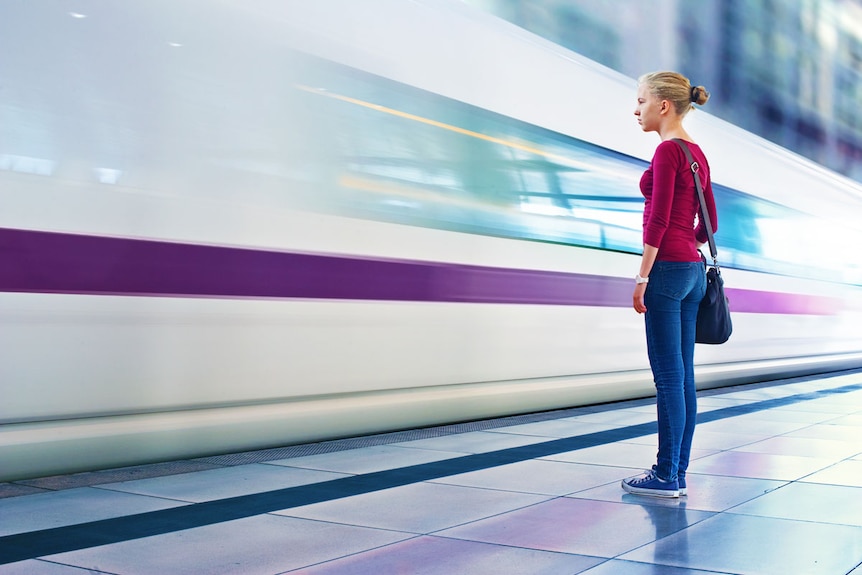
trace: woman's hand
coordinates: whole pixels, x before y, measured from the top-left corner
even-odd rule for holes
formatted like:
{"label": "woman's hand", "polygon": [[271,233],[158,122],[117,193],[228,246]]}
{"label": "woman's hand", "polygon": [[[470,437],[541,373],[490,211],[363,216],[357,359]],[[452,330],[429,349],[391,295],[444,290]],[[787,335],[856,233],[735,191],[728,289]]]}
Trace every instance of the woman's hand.
{"label": "woman's hand", "polygon": [[646,307],[644,301],[644,297],[647,286],[646,282],[640,284],[636,284],[633,296],[633,306],[635,311],[640,314],[646,312]]}
{"label": "woman's hand", "polygon": [[644,301],[644,297],[647,287],[647,283],[649,275],[657,256],[658,248],[648,244],[644,244],[641,266],[637,275],[645,280],[641,283],[636,283],[633,298],[633,307],[638,314],[646,312],[646,307]]}

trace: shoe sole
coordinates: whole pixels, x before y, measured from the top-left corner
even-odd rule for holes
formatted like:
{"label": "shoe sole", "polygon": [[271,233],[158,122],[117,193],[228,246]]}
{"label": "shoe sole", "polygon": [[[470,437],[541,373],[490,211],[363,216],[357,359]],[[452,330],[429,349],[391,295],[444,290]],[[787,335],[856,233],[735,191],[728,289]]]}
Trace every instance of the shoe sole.
{"label": "shoe sole", "polygon": [[623,490],[630,494],[648,496],[666,498],[677,498],[681,495],[679,490],[662,490],[638,488],[629,485],[622,481],[621,484]]}

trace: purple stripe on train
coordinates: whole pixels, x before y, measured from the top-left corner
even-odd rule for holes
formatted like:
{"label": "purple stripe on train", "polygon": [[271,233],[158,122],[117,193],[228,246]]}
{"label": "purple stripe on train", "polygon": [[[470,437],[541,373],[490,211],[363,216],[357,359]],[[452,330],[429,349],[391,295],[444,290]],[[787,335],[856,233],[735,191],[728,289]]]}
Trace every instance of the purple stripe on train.
{"label": "purple stripe on train", "polygon": [[[0,292],[17,292],[205,297],[290,298],[448,302],[497,303],[630,307],[633,283],[627,278],[557,272],[300,253],[11,229],[0,229]],[[733,311],[744,312],[824,315],[838,312],[841,301],[833,298],[726,288]]]}

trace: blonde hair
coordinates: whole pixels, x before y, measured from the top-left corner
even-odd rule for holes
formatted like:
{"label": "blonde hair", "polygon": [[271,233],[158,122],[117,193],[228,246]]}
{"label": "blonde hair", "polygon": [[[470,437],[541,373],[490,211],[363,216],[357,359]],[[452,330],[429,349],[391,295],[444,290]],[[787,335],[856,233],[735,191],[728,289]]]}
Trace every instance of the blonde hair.
{"label": "blonde hair", "polygon": [[708,101],[710,94],[703,86],[692,86],[688,78],[679,73],[667,71],[662,71],[645,74],[638,79],[638,83],[646,85],[651,93],[660,100],[667,100],[673,103],[678,114],[683,116],[693,108],[693,104],[703,105]]}

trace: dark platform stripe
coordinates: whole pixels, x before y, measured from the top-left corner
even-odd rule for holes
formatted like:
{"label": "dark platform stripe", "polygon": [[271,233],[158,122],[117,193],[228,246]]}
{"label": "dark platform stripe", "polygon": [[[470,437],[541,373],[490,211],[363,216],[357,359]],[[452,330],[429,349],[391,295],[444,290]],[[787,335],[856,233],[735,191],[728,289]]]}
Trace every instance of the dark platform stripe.
{"label": "dark platform stripe", "polygon": [[[597,275],[415,261],[273,251],[256,249],[0,228],[0,292],[12,292],[191,297],[292,298],[397,301],[488,303],[630,307],[633,288],[631,279]],[[801,314],[830,314],[839,312],[841,302],[834,298],[727,288],[733,312]]]}
{"label": "dark platform stripe", "polygon": [[[656,423],[645,423],[589,434],[558,439],[529,445],[343,478],[318,483],[223,499],[180,507],[0,537],[0,565],[8,563],[190,529],[326,501],[339,499],[473,471],[481,470],[656,433]],[[861,383],[824,390],[723,408],[698,415],[699,424],[862,389]]]}

